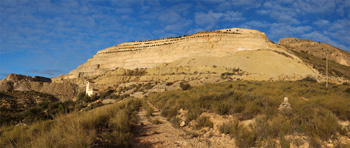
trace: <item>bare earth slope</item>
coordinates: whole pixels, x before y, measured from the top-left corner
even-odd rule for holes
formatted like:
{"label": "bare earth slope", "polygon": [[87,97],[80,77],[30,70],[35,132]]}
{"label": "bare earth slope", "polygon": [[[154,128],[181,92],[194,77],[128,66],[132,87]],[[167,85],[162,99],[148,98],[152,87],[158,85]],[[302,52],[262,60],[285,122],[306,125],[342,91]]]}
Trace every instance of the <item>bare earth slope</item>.
{"label": "bare earth slope", "polygon": [[219,66],[231,68],[238,68],[244,71],[255,74],[262,74],[266,75],[270,77],[275,77],[283,74],[288,75],[298,74],[304,77],[308,75],[316,75],[316,73],[310,68],[304,64],[299,61],[295,60],[293,56],[288,56],[269,50],[257,50],[255,51],[244,51],[238,52],[230,56],[222,57],[201,57],[185,58],[174,62],[169,64],[168,67],[176,67],[187,66],[191,67],[200,66]]}

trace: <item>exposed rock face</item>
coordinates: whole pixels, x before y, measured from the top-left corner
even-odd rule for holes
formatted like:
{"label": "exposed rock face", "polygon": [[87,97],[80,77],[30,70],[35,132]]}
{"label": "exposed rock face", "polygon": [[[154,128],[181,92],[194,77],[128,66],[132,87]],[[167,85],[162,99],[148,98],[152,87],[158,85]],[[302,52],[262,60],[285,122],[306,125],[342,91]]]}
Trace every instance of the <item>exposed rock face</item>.
{"label": "exposed rock face", "polygon": [[169,38],[147,41],[139,41],[123,43],[100,51],[92,58],[82,65],[65,76],[67,78],[73,78],[97,75],[116,68],[120,67],[128,69],[143,68],[151,68],[164,63],[170,63],[182,58],[191,57],[222,57],[229,56],[239,51],[249,50],[268,49],[276,48],[268,40],[264,33],[255,30],[245,29],[233,28],[231,29],[226,29],[214,31],[202,32],[183,37]]}
{"label": "exposed rock face", "polygon": [[32,77],[23,75],[14,74],[10,74],[2,80],[0,82],[0,91],[29,91],[33,90],[34,91],[46,93],[51,94],[58,98],[62,100],[73,99],[76,94],[77,94],[78,86],[67,81],[63,81],[60,83],[52,83],[50,78],[41,77],[37,76]]}
{"label": "exposed rock face", "polygon": [[326,54],[328,53],[328,58],[338,63],[346,66],[350,66],[350,53],[337,48],[328,44],[323,43],[319,43],[314,41],[304,39],[294,38],[290,38],[284,38],[279,41],[279,44],[283,45],[292,50],[300,52],[306,52],[315,56],[319,58],[326,58]]}

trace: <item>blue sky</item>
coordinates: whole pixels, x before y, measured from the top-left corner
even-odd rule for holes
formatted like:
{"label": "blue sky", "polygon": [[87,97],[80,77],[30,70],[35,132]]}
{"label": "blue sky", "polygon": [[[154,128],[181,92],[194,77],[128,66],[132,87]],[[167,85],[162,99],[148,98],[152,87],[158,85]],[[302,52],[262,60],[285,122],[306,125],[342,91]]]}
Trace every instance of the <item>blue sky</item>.
{"label": "blue sky", "polygon": [[328,43],[344,50],[350,51],[350,0],[344,0],[83,0],[0,0],[0,80],[10,73],[24,74],[32,76],[36,75],[50,77],[66,74],[88,60],[98,51],[111,46],[125,42],[139,40],[147,40],[195,33],[201,31],[240,27],[254,29],[265,32],[269,39],[276,42],[285,37],[293,37],[309,39]]}

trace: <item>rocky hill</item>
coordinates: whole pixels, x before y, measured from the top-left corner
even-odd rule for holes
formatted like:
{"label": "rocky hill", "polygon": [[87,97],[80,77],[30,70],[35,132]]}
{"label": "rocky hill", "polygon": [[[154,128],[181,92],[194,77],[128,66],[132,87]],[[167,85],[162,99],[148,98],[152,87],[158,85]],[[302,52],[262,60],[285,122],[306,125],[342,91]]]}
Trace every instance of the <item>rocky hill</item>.
{"label": "rocky hill", "polygon": [[284,38],[279,41],[279,44],[285,46],[289,49],[299,52],[305,52],[319,58],[324,59],[325,59],[327,54],[329,59],[338,63],[346,66],[350,66],[350,53],[330,45],[325,43],[322,43],[304,39],[295,38],[289,37],[291,38]]}
{"label": "rocky hill", "polygon": [[[255,51],[262,50],[267,52],[259,52],[268,54],[283,55],[285,59],[289,58],[293,60],[284,60],[298,69],[301,68],[303,73],[293,72],[302,75],[306,74],[317,75],[311,68],[306,68],[305,66],[299,58],[287,52],[282,48],[268,40],[264,33],[255,30],[235,28],[231,29],[227,29],[212,31],[201,32],[186,36],[181,37],[167,38],[157,40],[129,42],[120,44],[100,51],[92,58],[85,63],[69,73],[70,74],[64,76],[64,78],[74,78],[94,76],[105,73],[110,70],[118,68],[132,69],[139,68],[153,68],[165,63],[179,62],[183,59],[196,57],[207,58],[217,58],[226,57],[223,59],[234,59],[235,56],[241,56],[245,55],[247,59],[249,59],[249,53],[255,54]],[[288,63],[282,63],[277,65],[273,61],[269,62],[264,62],[270,59],[259,58],[253,59],[254,57],[250,59],[260,64],[260,68],[272,66],[270,64],[274,63],[274,69],[278,70]],[[221,60],[219,63],[223,63],[225,67],[234,67],[245,68],[244,63],[230,60],[226,61]],[[208,59],[206,64],[197,61],[197,66],[211,66]],[[255,69],[251,71],[247,68],[248,72],[259,73],[265,73]],[[248,63],[249,60],[243,60]],[[274,71],[270,69],[269,73]],[[275,75],[280,74],[278,71]],[[243,53],[236,55],[239,52]],[[233,58],[226,58],[231,56]]]}
{"label": "rocky hill", "polygon": [[75,84],[69,82],[69,80],[65,80],[60,82],[61,83],[53,83],[51,79],[49,78],[42,77],[36,76],[32,77],[18,74],[10,74],[2,80],[0,82],[0,91],[34,91],[51,94],[60,99],[61,100],[68,100],[72,99],[77,95],[78,91],[78,86]]}
{"label": "rocky hill", "polygon": [[303,60],[307,64],[311,66],[323,75],[326,75],[326,57],[328,53],[329,63],[328,61],[329,69],[328,71],[330,76],[338,77],[342,77],[346,79],[350,79],[350,65],[349,67],[350,59],[350,53],[330,45],[309,40],[304,39],[292,38],[284,38],[279,41],[279,45],[286,47],[286,49]]}
{"label": "rocky hill", "polygon": [[320,48],[329,51],[330,57],[330,74],[332,83],[340,84],[346,82],[349,77],[350,66],[346,66],[350,58],[348,53],[329,45],[305,40],[290,38],[282,39],[278,45],[268,40],[265,34],[256,30],[235,28],[201,32],[190,35],[166,38],[155,40],[127,42],[99,51],[92,58],[69,73],[55,78],[47,79],[40,77],[31,77],[19,75],[10,75],[0,82],[0,91],[14,90],[23,91],[27,91],[32,90],[45,93],[49,93],[62,100],[73,99],[80,92],[84,91],[88,81],[95,83],[92,89],[96,89],[100,93],[110,90],[118,90],[118,95],[141,97],[150,93],[174,89],[178,89],[181,82],[185,81],[192,85],[200,85],[204,84],[235,80],[291,81],[300,80],[310,75],[320,82],[325,82],[325,63],[321,57],[326,53],[317,50]]}

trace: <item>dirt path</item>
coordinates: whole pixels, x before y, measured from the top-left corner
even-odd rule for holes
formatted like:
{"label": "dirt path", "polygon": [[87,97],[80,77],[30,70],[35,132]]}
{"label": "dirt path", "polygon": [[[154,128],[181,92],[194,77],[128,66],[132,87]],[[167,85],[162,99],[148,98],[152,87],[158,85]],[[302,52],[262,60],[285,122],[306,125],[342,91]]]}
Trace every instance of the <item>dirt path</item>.
{"label": "dirt path", "polygon": [[[134,136],[134,141],[132,145],[134,147],[142,148],[159,147],[184,147],[189,148],[194,147],[198,147],[205,148],[210,146],[204,141],[200,141],[196,138],[189,136],[183,131],[179,129],[174,128],[165,118],[160,116],[160,111],[156,108],[150,104],[150,106],[154,108],[153,116],[148,119],[146,115],[146,111],[142,108],[138,114],[139,122],[135,129],[133,130]],[[160,119],[158,120],[162,123],[156,124],[149,122],[155,119]]]}

